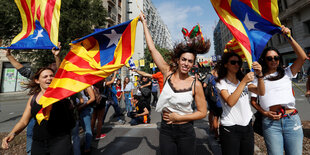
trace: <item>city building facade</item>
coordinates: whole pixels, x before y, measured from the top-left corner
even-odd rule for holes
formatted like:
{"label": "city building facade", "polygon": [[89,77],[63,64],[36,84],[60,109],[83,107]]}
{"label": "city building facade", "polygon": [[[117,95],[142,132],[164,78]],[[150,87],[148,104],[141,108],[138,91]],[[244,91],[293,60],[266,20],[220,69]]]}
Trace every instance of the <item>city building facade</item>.
{"label": "city building facade", "polygon": [[[310,0],[278,0],[279,12],[279,17],[281,24],[291,29],[292,35],[294,38],[301,46],[306,52],[310,52]],[[284,37],[280,34],[276,34],[271,38],[266,47],[272,46],[278,49],[283,56],[284,65],[286,66],[294,62],[296,56],[293,50],[290,45]],[[224,49],[227,42],[232,39],[232,35],[228,29],[223,23],[223,22],[219,20],[213,34],[214,38],[215,51],[216,55],[221,55]],[[304,72],[309,69],[310,63],[306,62],[301,72]]]}
{"label": "city building facade", "polygon": [[[173,48],[173,44],[170,32],[169,32],[168,28],[163,21],[160,16],[156,8],[153,4],[151,0],[128,0],[127,3],[127,7],[128,19],[130,20],[135,18],[143,11],[144,15],[145,15],[150,33],[155,44],[156,45],[162,48],[171,49]],[[133,60],[139,60],[144,59],[144,49],[147,48],[146,42],[145,40],[143,28],[141,22],[139,22],[137,26],[136,34],[135,47],[135,51],[133,56]],[[136,75],[135,73],[131,73],[131,72],[127,70],[127,75]],[[131,76],[129,77],[133,77],[135,76]],[[132,79],[133,81],[136,79]]]}
{"label": "city building facade", "polygon": [[[310,52],[310,0],[280,0],[278,1],[279,11],[279,18],[281,22],[281,24],[291,29],[292,36],[300,45],[305,51],[306,52]],[[288,41],[280,34],[277,34],[272,37],[267,46],[272,46],[277,48],[283,56],[284,65],[286,66],[292,63],[293,63],[296,58],[296,56]],[[301,72],[305,72],[308,68],[310,66],[309,62],[306,62]]]}
{"label": "city building facade", "polygon": [[231,33],[225,24],[220,20],[219,20],[215,28],[213,33],[214,37],[214,45],[215,55],[217,56],[221,56],[223,54],[225,47],[225,46],[233,37]]}

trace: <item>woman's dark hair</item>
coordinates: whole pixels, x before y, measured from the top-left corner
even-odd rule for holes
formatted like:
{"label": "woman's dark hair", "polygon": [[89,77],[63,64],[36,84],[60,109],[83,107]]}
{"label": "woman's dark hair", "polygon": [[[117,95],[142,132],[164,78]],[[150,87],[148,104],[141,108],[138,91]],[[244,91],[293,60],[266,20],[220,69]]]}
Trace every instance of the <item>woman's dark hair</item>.
{"label": "woman's dark hair", "polygon": [[259,60],[259,64],[262,66],[262,70],[264,77],[265,75],[268,71],[268,67],[266,61],[266,56],[268,52],[268,51],[272,51],[272,50],[276,52],[279,56],[279,66],[277,68],[278,75],[276,76],[272,76],[268,78],[267,79],[271,81],[274,81],[280,79],[284,76],[285,72],[283,68],[282,69],[283,62],[282,57],[280,53],[276,48],[272,47],[267,47],[269,48],[265,48],[262,53]]}
{"label": "woman's dark hair", "polygon": [[133,98],[139,101],[140,101],[140,96],[136,95],[133,95]]}
{"label": "woman's dark hair", "polygon": [[48,67],[42,67],[44,68],[39,68],[36,72],[31,78],[31,79],[28,84],[27,83],[25,88],[30,89],[28,95],[33,95],[39,93],[41,90],[40,84],[38,84],[34,81],[37,80],[38,80],[40,76],[41,73],[46,70],[50,70],[54,73],[55,73],[54,70]]}
{"label": "woman's dark hair", "polygon": [[182,42],[176,45],[171,53],[170,57],[173,64],[170,65],[170,67],[177,68],[177,62],[179,58],[180,58],[182,54],[187,53],[192,53],[196,59],[197,54],[204,54],[208,52],[210,48],[210,40],[208,40],[204,42],[200,41],[197,39],[192,39],[194,40],[190,40],[190,42]]}
{"label": "woman's dark hair", "polygon": [[120,87],[121,85],[121,79],[118,78],[116,81],[116,85],[119,80],[120,82]]}
{"label": "woman's dark hair", "polygon": [[[241,57],[237,54],[233,52],[227,52],[222,55],[222,59],[218,64],[218,77],[216,81],[218,82],[226,77],[228,72],[227,67],[226,69],[225,64],[227,64],[230,58],[236,56],[234,57],[238,57],[239,60],[242,61]],[[236,72],[236,77],[240,82],[243,79],[244,75],[241,70],[241,66],[242,67],[241,65],[237,73]]]}

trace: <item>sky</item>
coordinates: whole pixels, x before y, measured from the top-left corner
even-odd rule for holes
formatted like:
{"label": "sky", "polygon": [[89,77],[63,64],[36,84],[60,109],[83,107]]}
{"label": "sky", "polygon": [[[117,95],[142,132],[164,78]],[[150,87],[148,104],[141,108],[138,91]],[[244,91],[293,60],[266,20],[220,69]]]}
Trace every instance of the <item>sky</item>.
{"label": "sky", "polygon": [[170,31],[173,42],[179,42],[184,40],[183,35],[181,31],[182,27],[186,28],[189,31],[196,25],[199,23],[204,37],[210,39],[211,44],[210,51],[204,56],[209,57],[214,54],[213,35],[213,31],[215,27],[217,22],[219,19],[210,1],[211,0],[152,0],[152,1],[158,12],[164,22],[168,27],[169,31]]}

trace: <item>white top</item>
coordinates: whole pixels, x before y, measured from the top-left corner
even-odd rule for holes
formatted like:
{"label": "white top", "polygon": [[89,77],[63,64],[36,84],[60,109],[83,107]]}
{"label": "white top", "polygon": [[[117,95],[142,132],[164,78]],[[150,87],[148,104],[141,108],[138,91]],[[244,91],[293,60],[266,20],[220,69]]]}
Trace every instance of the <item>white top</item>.
{"label": "white top", "polygon": [[134,90],[134,86],[132,82],[129,82],[125,87],[125,88],[124,90],[122,86],[122,91],[128,92],[132,90],[133,88]]}
{"label": "white top", "polygon": [[80,92],[84,101],[83,105],[84,104],[86,104],[86,102],[90,99],[85,95],[84,91],[87,91],[85,90],[84,90]]}
{"label": "white top", "polygon": [[[295,98],[293,95],[292,82],[292,78],[294,78],[298,75],[293,76],[291,71],[290,66],[286,68],[285,69],[285,75],[280,79],[275,81],[271,81],[267,80],[268,77],[273,76],[277,76],[278,72],[273,73],[265,77],[264,76],[265,90],[265,95],[263,96],[259,96],[259,103],[262,108],[266,111],[269,111],[269,107],[275,105],[281,105],[286,107],[287,108],[291,109],[295,109]],[[254,85],[257,85],[257,80],[256,78],[253,82]],[[250,96],[254,97],[257,97],[256,93],[255,94]]]}
{"label": "white top", "polygon": [[162,112],[164,108],[166,108],[172,112],[174,112],[180,115],[184,115],[193,113],[193,109],[192,109],[191,105],[194,99],[193,96],[192,89],[184,91],[179,91],[173,90],[169,79],[168,79],[162,90],[162,91],[158,99],[156,110],[158,112]]}
{"label": "white top", "polygon": [[[221,116],[221,124],[225,126],[232,126],[234,125],[247,126],[252,118],[253,113],[252,113],[249,100],[248,91],[248,87],[246,86],[241,94],[239,99],[236,104],[232,107],[231,107],[225,102],[221,96],[220,96],[223,112]],[[233,83],[226,79],[223,79],[219,82],[217,82],[216,87],[219,91],[217,92],[221,92],[221,90],[227,90],[230,95],[234,92],[240,83],[240,81],[239,80],[237,85]]]}

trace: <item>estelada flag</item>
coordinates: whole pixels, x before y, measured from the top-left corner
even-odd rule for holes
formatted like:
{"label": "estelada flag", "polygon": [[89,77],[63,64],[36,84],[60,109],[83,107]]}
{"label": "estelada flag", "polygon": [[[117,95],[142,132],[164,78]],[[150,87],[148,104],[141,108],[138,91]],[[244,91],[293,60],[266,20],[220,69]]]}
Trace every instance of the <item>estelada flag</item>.
{"label": "estelada flag", "polygon": [[136,66],[132,58],[133,57],[131,57],[128,62],[126,65],[125,63],[126,67],[127,67],[131,69],[136,69]]}
{"label": "estelada flag", "polygon": [[278,1],[276,0],[218,0],[209,0],[212,2],[213,6],[222,22],[226,25],[237,41],[245,56],[250,69],[253,61],[257,61],[260,57],[261,53],[269,40],[273,34],[277,33],[281,33],[281,24],[278,17]]}
{"label": "estelada flag", "polygon": [[50,111],[53,103],[68,97],[87,88],[88,87],[104,79],[127,63],[133,54],[135,45],[136,28],[139,17],[115,26],[95,32],[80,39],[76,40],[71,43],[71,49],[62,62],[54,78],[46,91],[39,101],[39,103],[43,107],[36,116],[39,123],[44,119],[48,120]]}
{"label": "estelada flag", "polygon": [[243,59],[241,60],[245,62],[246,60],[245,56],[243,52],[235,38],[234,38],[228,42],[225,46],[224,53],[229,52],[233,52],[239,55],[239,56]]}
{"label": "estelada flag", "polygon": [[59,22],[60,18],[60,12],[61,0],[14,0],[19,9],[22,20],[22,31],[12,40],[11,45],[8,49],[52,49],[53,47],[57,47],[58,41]]}

